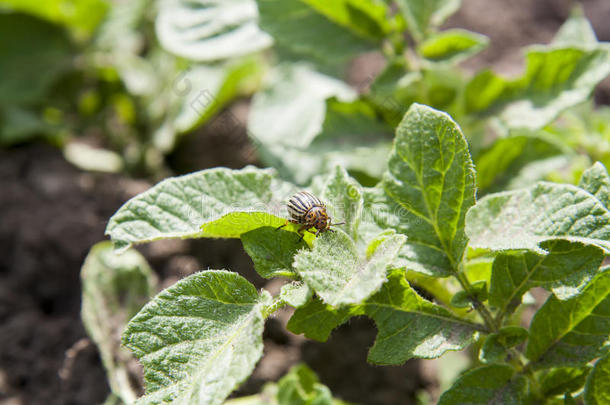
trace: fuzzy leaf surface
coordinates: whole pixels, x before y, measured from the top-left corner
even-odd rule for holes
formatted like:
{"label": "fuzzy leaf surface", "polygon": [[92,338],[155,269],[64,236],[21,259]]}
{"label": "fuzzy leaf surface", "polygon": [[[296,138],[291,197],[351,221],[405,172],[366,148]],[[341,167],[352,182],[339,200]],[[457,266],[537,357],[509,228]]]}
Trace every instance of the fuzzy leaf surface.
{"label": "fuzzy leaf surface", "polygon": [[599,246],[607,252],[610,250],[610,213],[593,195],[573,185],[540,182],[529,188],[489,195],[480,200],[468,213],[466,221],[466,232],[470,239],[470,247],[494,250],[530,250],[544,254],[544,250],[539,246],[540,242],[547,240],[561,239]]}
{"label": "fuzzy leaf surface", "polygon": [[610,348],[610,270],[606,268],[598,273],[584,288],[580,294],[567,300],[559,300],[552,294],[535,315],[530,326],[530,336],[525,354],[537,366],[571,366],[584,364],[594,358],[607,352]]}
{"label": "fuzzy leaf surface", "polygon": [[148,242],[160,239],[177,238],[211,237],[235,238],[248,231],[265,226],[278,227],[286,222],[281,217],[283,205],[282,200],[288,197],[293,190],[292,186],[277,179],[272,170],[249,168],[238,170],[215,168],[164,180],[145,192],[138,195],[127,202],[112,216],[106,229],[106,234],[111,236],[116,248],[125,248],[132,244]]}
{"label": "fuzzy leaf surface", "polygon": [[85,261],[81,270],[82,293],[82,303],[81,316],[87,332],[98,349],[107,374],[109,384],[112,392],[126,404],[133,403],[137,396],[137,389],[130,384],[129,363],[134,360],[128,350],[122,347],[118,337],[130,318],[136,314],[155,292],[156,286],[156,277],[143,256],[133,249],[119,255],[115,254],[111,242],[105,241],[93,246]]}
{"label": "fuzzy leaf surface", "polygon": [[367,301],[364,306],[365,313],[375,321],[378,331],[375,343],[369,352],[368,359],[371,363],[386,365],[400,365],[412,357],[425,358],[433,358],[438,357],[449,350],[460,350],[470,344],[476,333],[476,326],[453,315],[449,311],[422,298],[412,289],[404,277],[404,271],[396,270],[390,273],[388,282],[383,285],[381,290]]}
{"label": "fuzzy leaf surface", "polygon": [[586,405],[601,405],[610,403],[610,355],[605,355],[596,362],[586,381],[584,397]]}
{"label": "fuzzy leaf surface", "polygon": [[297,272],[324,302],[333,306],[345,304],[359,304],[380,288],[385,281],[388,266],[393,263],[401,246],[405,240],[405,236],[396,234],[388,235],[385,240],[378,244],[372,254],[367,257],[361,257],[354,243],[344,232],[338,230],[334,232],[326,232],[314,240],[312,250],[303,249],[295,256],[294,267]]}
{"label": "fuzzy leaf surface", "polygon": [[584,172],[579,182],[578,186],[592,194],[608,209],[610,209],[610,176],[607,170],[603,164],[597,161],[593,166]]}
{"label": "fuzzy leaf surface", "polygon": [[358,234],[358,229],[362,213],[363,201],[361,186],[352,178],[348,174],[344,168],[336,166],[334,172],[328,179],[324,186],[322,196],[327,205],[329,211],[333,222],[346,222],[341,227],[353,240],[357,240]]}
{"label": "fuzzy leaf surface", "polygon": [[465,373],[446,391],[442,394],[437,405],[486,404],[519,404],[524,396],[525,382],[521,379],[517,378],[513,379],[514,371],[511,366],[504,364],[493,364],[476,368]]}
{"label": "fuzzy leaf surface", "polygon": [[493,264],[489,300],[491,305],[507,313],[512,313],[521,302],[522,296],[531,288],[537,286],[550,286],[578,273],[585,274],[594,274],[599,268],[604,257],[603,251],[595,246],[586,245],[560,240],[552,240],[539,245],[549,253],[544,256],[533,252],[500,254],[496,257]]}
{"label": "fuzzy leaf surface", "polygon": [[447,114],[423,105],[413,104],[398,126],[393,149],[388,161],[388,169],[383,178],[384,195],[374,190],[370,191],[368,204],[375,220],[382,229],[392,228],[408,237],[407,242],[400,255],[410,269],[438,276],[447,276],[462,258],[467,241],[464,231],[464,221],[467,210],[475,203],[475,175],[467,143],[459,127]]}
{"label": "fuzzy leaf surface", "polygon": [[138,404],[184,403],[211,404],[221,404],[236,386],[248,377],[262,354],[262,335],[264,323],[262,312],[264,304],[255,287],[236,273],[212,270],[197,273],[180,281],[159,294],[140,311],[129,323],[123,335],[123,343],[134,352],[144,367],[144,376],[146,384],[146,395],[139,399]]}

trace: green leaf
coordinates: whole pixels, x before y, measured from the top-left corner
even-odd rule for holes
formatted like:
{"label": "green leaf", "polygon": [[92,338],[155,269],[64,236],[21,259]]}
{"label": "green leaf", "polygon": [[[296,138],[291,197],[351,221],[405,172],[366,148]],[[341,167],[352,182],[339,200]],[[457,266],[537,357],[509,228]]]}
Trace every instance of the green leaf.
{"label": "green leaf", "polygon": [[565,47],[570,46],[582,47],[587,46],[595,47],[599,44],[594,31],[588,19],[585,16],[581,5],[576,4],[574,7],[569,18],[564,23],[553,39],[552,45]]}
{"label": "green leaf", "polygon": [[[245,94],[249,92],[248,86],[259,80],[262,75],[262,60],[252,57],[230,62],[224,64],[191,66],[186,72],[181,72],[179,80],[173,79],[172,83],[174,87],[171,95],[172,99],[170,102],[177,111],[171,117],[175,130],[179,133],[188,132],[208,121],[226,105],[237,96]],[[227,125],[237,125],[237,122],[228,122]],[[176,91],[177,86],[181,86],[180,91]]]}
{"label": "green leaf", "polygon": [[0,4],[0,10],[7,8],[11,10],[24,12],[52,22],[64,25],[70,28],[79,39],[90,36],[91,34],[103,19],[109,7],[108,3],[103,0],[47,0],[43,2],[35,0],[3,0]]}
{"label": "green leaf", "polygon": [[301,0],[305,3],[323,15],[330,20],[341,26],[346,28],[359,36],[376,41],[380,41],[399,25],[398,21],[390,16],[390,11],[388,7],[384,2],[373,0]]}
{"label": "green leaf", "polygon": [[462,0],[428,0],[424,1],[418,0],[398,0],[397,3],[407,23],[407,26],[412,36],[418,41],[426,38],[433,29],[441,25],[445,19],[459,9]]}
{"label": "green leaf", "polygon": [[144,374],[147,394],[137,402],[143,404],[176,403],[221,404],[234,388],[249,376],[262,354],[262,336],[264,320],[262,314],[264,296],[260,297],[254,286],[236,273],[225,271],[204,271],[185,278],[162,292],[144,307],[129,323],[123,335],[123,343],[134,352],[144,367]]}
{"label": "green leaf", "polygon": [[610,355],[605,355],[596,362],[586,381],[584,397],[586,405],[602,405],[610,402]]}
{"label": "green leaf", "polygon": [[129,364],[133,360],[130,352],[121,347],[121,343],[118,337],[130,318],[135,315],[154,293],[156,288],[156,278],[145,259],[136,250],[130,250],[121,255],[116,255],[110,242],[106,241],[98,243],[92,247],[81,269],[82,297],[81,315],[85,329],[99,350],[101,358],[107,373],[108,382],[113,393],[127,404],[133,403],[137,397],[137,388],[132,385]]}
{"label": "green leaf", "polygon": [[9,146],[25,142],[39,135],[53,132],[54,128],[42,119],[39,114],[35,111],[17,106],[8,106],[0,110],[0,146]]}
{"label": "green leaf", "polygon": [[450,29],[434,34],[421,43],[418,47],[419,54],[430,61],[437,62],[457,63],[482,50],[487,47],[489,40],[486,36],[465,30],[461,29]]}
{"label": "green leaf", "polygon": [[386,365],[400,365],[412,357],[425,358],[435,358],[450,350],[461,350],[469,344],[477,334],[475,325],[452,315],[449,311],[422,298],[413,290],[405,279],[403,271],[395,270],[390,273],[388,282],[383,285],[381,290],[365,302],[365,313],[375,321],[378,330],[378,334],[374,345],[370,350],[368,358],[371,363]]}
{"label": "green leaf", "polygon": [[164,180],[147,191],[138,195],[127,202],[112,216],[106,229],[106,234],[110,235],[117,248],[125,248],[134,243],[141,243],[170,238],[218,237],[235,238],[246,232],[265,226],[277,227],[284,224],[285,220],[277,216],[283,206],[282,201],[294,190],[292,186],[277,179],[272,170],[249,168],[234,170],[215,168]]}
{"label": "green leaf", "polygon": [[0,13],[0,47],[2,54],[0,61],[0,107],[39,103],[44,103],[45,94],[60,76],[72,68],[73,47],[64,30],[55,25],[37,18],[23,14]]}
{"label": "green leaf", "polygon": [[257,0],[260,17],[259,26],[273,37],[274,47],[282,60],[305,61],[312,63],[318,71],[340,77],[345,76],[347,64],[358,55],[364,52],[374,50],[375,46],[374,42],[366,38],[362,37],[327,18],[319,9],[326,11],[339,2],[335,0],[332,5],[325,5],[312,1],[318,7],[313,7],[305,1],[297,0]]}
{"label": "green leaf", "polygon": [[529,163],[570,152],[553,138],[536,134],[524,134],[501,138],[495,141],[490,148],[481,152],[476,160],[477,184],[479,190],[490,191],[506,190],[512,180],[518,177]]}
{"label": "green leaf", "polygon": [[456,293],[451,300],[451,305],[458,308],[465,308],[473,306],[473,298],[481,302],[486,301],[488,296],[487,289],[487,281],[479,281],[472,284],[472,292],[474,296],[471,296],[470,294],[463,290]]}
{"label": "green leaf", "polygon": [[582,189],[594,195],[603,205],[606,209],[610,209],[610,176],[604,165],[597,161],[592,167],[588,169],[583,173],[578,185]]}
{"label": "green leaf", "polygon": [[294,278],[296,274],[292,268],[293,257],[298,250],[306,246],[305,242],[296,233],[270,227],[261,227],[240,235],[244,248],[253,261],[255,269],[262,277],[267,278],[282,276]]}
{"label": "green leaf", "polygon": [[289,321],[287,325],[287,329],[296,334],[303,334],[308,338],[323,342],[327,340],[333,329],[347,321],[350,317],[362,314],[362,308],[354,305],[335,308],[330,305],[325,303],[317,297],[315,297],[304,305],[296,309]]}
{"label": "green leaf", "polygon": [[320,383],[318,378],[312,370],[303,363],[292,368],[287,375],[278,381],[278,391],[277,395],[278,405],[329,405],[333,404],[333,400],[331,392],[327,387]]}
{"label": "green leaf", "polygon": [[386,197],[375,191],[369,193],[371,214],[382,229],[390,227],[408,236],[407,242],[401,251],[401,258],[405,260],[409,269],[439,276],[446,276],[456,269],[463,255],[467,240],[463,227],[466,211],[474,204],[475,190],[475,174],[466,141],[459,127],[447,114],[419,104],[413,104],[398,127],[394,145],[383,181]]}
{"label": "green leaf", "polygon": [[259,29],[256,22],[258,14],[255,0],[164,0],[160,2],[156,26],[156,34],[162,46],[170,52],[188,59],[200,61],[210,61],[234,57],[262,50],[270,46],[272,42],[270,36]]}
{"label": "green leaf", "polygon": [[610,271],[605,269],[589,282],[580,294],[572,298],[561,301],[552,294],[535,315],[530,326],[530,336],[525,355],[537,366],[555,366],[560,365],[569,366],[585,364],[592,359],[607,352],[610,347],[608,343],[610,333]]}
{"label": "green leaf", "polygon": [[543,396],[547,398],[567,393],[571,393],[581,388],[585,384],[585,380],[591,369],[589,365],[588,367],[576,368],[563,367],[552,369],[546,374],[545,374],[540,383]]}
{"label": "green leaf", "polygon": [[295,270],[323,301],[333,306],[344,304],[358,304],[379,289],[386,279],[387,268],[395,259],[399,249],[406,239],[401,235],[387,235],[386,239],[377,245],[373,253],[365,258],[361,258],[354,243],[344,232],[338,230],[334,232],[326,232],[316,239],[311,250],[306,249],[302,250],[295,256],[294,263]]}
{"label": "green leaf", "polygon": [[562,281],[578,273],[592,275],[599,269],[604,257],[603,251],[596,247],[560,240],[554,240],[541,243],[540,247],[549,252],[545,255],[529,252],[499,254],[493,264],[490,288],[490,304],[499,309],[503,315],[511,314],[521,302],[522,295],[535,286],[550,287],[555,283],[560,286]]}
{"label": "green leaf", "polygon": [[559,113],[588,99],[595,86],[610,73],[610,51],[600,47],[595,49],[539,47],[531,47],[526,56],[526,71],[522,77],[512,80],[507,80],[490,71],[484,71],[475,76],[466,87],[465,94],[466,109],[468,113],[485,111],[490,112],[494,109],[499,109],[499,117],[509,128],[520,128],[539,129],[554,119]]}
{"label": "green leaf", "polygon": [[439,400],[438,405],[485,404],[520,404],[523,398],[526,384],[525,379],[518,376],[514,376],[514,371],[511,366],[504,364],[493,364],[476,368],[465,373],[455,382],[451,388],[443,393]]}
{"label": "green leaf", "polygon": [[502,328],[499,332],[489,334],[486,338],[479,354],[479,360],[484,363],[494,363],[504,361],[508,353],[508,350],[524,342],[528,336],[527,330],[523,328],[515,326],[509,326]]}
{"label": "green leaf", "polygon": [[599,246],[608,252],[610,248],[610,213],[595,197],[581,189],[571,185],[540,182],[530,188],[494,194],[484,197],[468,212],[466,220],[466,233],[470,238],[470,247],[494,250],[531,250],[544,255],[545,251],[539,247],[540,242],[561,239]]}
{"label": "green leaf", "polygon": [[280,291],[280,299],[295,308],[301,307],[307,304],[311,298],[313,294],[313,292],[306,283],[300,282],[294,282],[287,284],[283,285]]}
{"label": "green leaf", "polygon": [[353,240],[357,240],[358,236],[358,229],[362,213],[363,201],[361,186],[354,179],[349,176],[344,168],[336,166],[333,175],[329,176],[323,190],[322,195],[333,220],[333,222],[346,222],[341,226]]}

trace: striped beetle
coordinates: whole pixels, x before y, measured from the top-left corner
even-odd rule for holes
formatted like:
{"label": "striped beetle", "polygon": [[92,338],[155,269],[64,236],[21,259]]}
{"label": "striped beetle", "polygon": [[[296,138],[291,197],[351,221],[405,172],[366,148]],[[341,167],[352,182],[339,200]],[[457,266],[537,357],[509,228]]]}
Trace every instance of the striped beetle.
{"label": "striped beetle", "polygon": [[331,219],[327,212],[326,206],[317,196],[305,191],[300,191],[293,195],[287,203],[287,207],[290,218],[285,224],[276,229],[279,229],[285,226],[290,222],[301,226],[298,232],[302,239],[304,235],[304,231],[306,231],[313,227],[317,229],[316,236],[323,232],[332,231],[331,226],[344,224],[344,222],[333,224]]}

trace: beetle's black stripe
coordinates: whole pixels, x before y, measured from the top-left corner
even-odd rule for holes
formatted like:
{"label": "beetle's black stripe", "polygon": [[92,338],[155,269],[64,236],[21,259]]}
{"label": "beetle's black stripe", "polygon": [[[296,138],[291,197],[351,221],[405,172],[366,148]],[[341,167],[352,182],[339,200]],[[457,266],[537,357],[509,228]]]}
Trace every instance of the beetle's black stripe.
{"label": "beetle's black stripe", "polygon": [[288,208],[296,213],[301,215],[306,213],[307,211],[290,203],[288,204]]}
{"label": "beetle's black stripe", "polygon": [[306,195],[302,195],[305,193],[299,193],[294,195],[295,202],[298,202],[306,211],[310,209],[313,204],[309,200]]}
{"label": "beetle's black stripe", "polygon": [[289,203],[293,205],[296,209],[301,210],[307,211],[309,207],[308,206],[308,205],[304,203],[301,199],[296,196],[298,195],[294,195],[290,200]]}

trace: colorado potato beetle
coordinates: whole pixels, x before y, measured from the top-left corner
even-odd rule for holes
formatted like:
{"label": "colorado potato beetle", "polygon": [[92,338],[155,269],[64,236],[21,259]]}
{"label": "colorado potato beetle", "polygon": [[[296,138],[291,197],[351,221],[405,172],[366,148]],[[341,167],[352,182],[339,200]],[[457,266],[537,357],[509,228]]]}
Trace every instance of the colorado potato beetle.
{"label": "colorado potato beetle", "polygon": [[331,216],[328,215],[326,205],[317,196],[305,191],[300,191],[292,196],[287,203],[287,207],[290,218],[285,224],[276,229],[279,229],[285,226],[290,222],[301,226],[298,232],[303,238],[304,232],[313,227],[317,229],[316,236],[323,232],[328,231],[332,225],[340,225],[344,222],[332,224]]}

